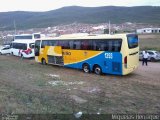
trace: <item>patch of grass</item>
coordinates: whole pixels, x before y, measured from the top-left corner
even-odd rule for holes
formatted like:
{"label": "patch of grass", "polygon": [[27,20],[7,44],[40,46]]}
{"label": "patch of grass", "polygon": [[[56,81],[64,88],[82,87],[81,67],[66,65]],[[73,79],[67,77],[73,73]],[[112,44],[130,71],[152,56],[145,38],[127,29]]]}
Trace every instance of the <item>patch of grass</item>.
{"label": "patch of grass", "polygon": [[2,86],[1,84],[0,89],[0,93],[4,93],[0,95],[0,112],[3,113],[3,112],[11,114],[12,113],[18,114],[31,113],[35,114],[50,113],[69,113],[73,113],[72,110],[72,109],[67,102],[62,104],[63,99],[61,100],[57,100],[60,99],[57,95],[50,96],[46,95],[43,93],[36,93],[30,94],[24,91],[20,91],[16,89],[10,88],[6,86]]}
{"label": "patch of grass", "polygon": [[[128,76],[124,76],[104,75],[100,76],[93,74],[86,74],[80,71],[61,67],[55,67],[50,65],[44,66],[29,60],[20,60],[19,58],[10,56],[2,56],[0,59],[0,108],[0,112],[5,113],[22,113],[26,114],[30,113],[37,114],[55,114],[53,113],[62,114],[69,114],[81,111],[84,113],[88,113],[95,114],[99,112],[103,114],[110,113],[158,113],[160,108],[160,104],[159,99],[160,98],[159,91],[159,83],[154,86],[151,84],[145,84],[146,81],[150,81],[150,78],[142,75],[140,69],[137,73]],[[78,83],[82,81],[85,83],[83,84],[69,84],[53,86],[45,83],[47,83],[50,81],[56,81],[55,77],[48,76],[48,74],[59,75],[61,81],[65,83],[71,83],[69,82]],[[71,98],[70,96],[77,96],[82,99],[87,101],[83,103],[78,103],[76,100]],[[158,75],[156,79],[155,77],[152,81],[156,80],[160,77]],[[137,82],[143,80],[145,83]]]}
{"label": "patch of grass", "polygon": [[139,35],[140,49],[141,50],[146,50],[150,49],[151,50],[155,50],[160,51],[160,34],[142,34],[144,35]]}

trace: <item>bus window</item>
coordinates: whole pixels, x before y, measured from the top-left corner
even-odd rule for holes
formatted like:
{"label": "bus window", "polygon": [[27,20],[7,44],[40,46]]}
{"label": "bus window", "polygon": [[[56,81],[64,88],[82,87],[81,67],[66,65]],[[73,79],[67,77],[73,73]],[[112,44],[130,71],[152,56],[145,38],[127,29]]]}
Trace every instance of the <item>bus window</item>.
{"label": "bus window", "polygon": [[27,44],[23,44],[22,46],[24,47],[21,49],[26,50],[27,50]]}
{"label": "bus window", "polygon": [[15,36],[15,40],[18,39],[32,39],[32,35],[26,35],[22,36],[22,35],[17,36],[19,35]]}
{"label": "bus window", "polygon": [[100,45],[99,47],[98,41],[94,40],[93,41],[93,50],[100,50]]}
{"label": "bus window", "polygon": [[127,35],[128,45],[128,46],[130,49],[138,47],[138,36],[136,35]]}
{"label": "bus window", "polygon": [[112,42],[112,40],[111,40],[109,41],[108,42],[109,47],[108,45],[108,51],[112,51],[113,49],[112,45],[113,47]]}
{"label": "bus window", "polygon": [[64,49],[68,49],[69,47],[69,42],[67,41],[63,41],[62,48]]}
{"label": "bus window", "polygon": [[40,34],[34,34],[34,39],[40,38]]}
{"label": "bus window", "polygon": [[10,46],[10,48],[13,48],[13,43],[11,43]]}
{"label": "bus window", "polygon": [[34,43],[30,43],[29,46],[29,48],[34,48]]}
{"label": "bus window", "polygon": [[55,41],[49,40],[48,42],[48,46],[54,46],[55,45]]}
{"label": "bus window", "polygon": [[90,44],[90,40],[85,40],[81,41],[81,49],[84,50],[90,50],[91,49],[90,46],[91,42]]}
{"label": "bus window", "polygon": [[93,50],[104,51],[108,51],[108,40],[94,40],[93,43]]}
{"label": "bus window", "polygon": [[107,40],[93,40],[93,50],[103,51],[118,52],[121,50],[121,44],[122,40],[116,39],[118,40],[107,39],[109,40],[105,39]]}
{"label": "bus window", "polygon": [[113,44],[113,47],[115,52],[119,52],[121,49],[122,40],[115,40]]}
{"label": "bus window", "polygon": [[74,43],[74,41],[70,40],[69,43],[69,49],[73,49]]}
{"label": "bus window", "polygon": [[48,41],[47,40],[43,40],[41,46],[41,48],[43,48],[48,45]]}
{"label": "bus window", "polygon": [[77,40],[75,40],[73,45],[73,49],[75,49],[80,50],[81,46],[81,41]]}

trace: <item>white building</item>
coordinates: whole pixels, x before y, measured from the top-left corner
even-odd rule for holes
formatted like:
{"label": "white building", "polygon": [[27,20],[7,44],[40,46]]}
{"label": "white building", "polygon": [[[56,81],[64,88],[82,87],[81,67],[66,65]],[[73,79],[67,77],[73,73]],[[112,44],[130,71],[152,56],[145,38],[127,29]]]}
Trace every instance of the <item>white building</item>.
{"label": "white building", "polygon": [[143,33],[160,33],[160,28],[143,28],[141,29],[137,29],[136,32],[140,34]]}

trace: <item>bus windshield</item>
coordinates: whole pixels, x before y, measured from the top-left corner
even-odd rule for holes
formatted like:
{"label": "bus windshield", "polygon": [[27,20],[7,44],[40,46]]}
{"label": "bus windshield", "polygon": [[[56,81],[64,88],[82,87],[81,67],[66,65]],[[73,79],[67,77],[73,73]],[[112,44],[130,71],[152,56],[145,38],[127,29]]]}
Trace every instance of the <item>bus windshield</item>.
{"label": "bus windshield", "polygon": [[130,49],[138,47],[138,36],[136,35],[127,35],[128,45],[128,46]]}

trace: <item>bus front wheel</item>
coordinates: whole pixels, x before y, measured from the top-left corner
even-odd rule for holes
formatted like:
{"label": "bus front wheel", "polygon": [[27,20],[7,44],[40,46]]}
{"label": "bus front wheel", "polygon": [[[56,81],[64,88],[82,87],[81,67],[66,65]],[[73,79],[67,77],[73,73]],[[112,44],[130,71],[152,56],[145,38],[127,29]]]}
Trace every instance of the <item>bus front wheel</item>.
{"label": "bus front wheel", "polygon": [[43,65],[46,65],[47,64],[45,59],[41,59],[43,60],[41,61]]}
{"label": "bus front wheel", "polygon": [[90,68],[88,64],[83,64],[82,68],[85,73],[89,73],[90,72]]}
{"label": "bus front wheel", "polygon": [[95,65],[94,68],[94,73],[98,75],[101,75],[102,74],[102,70],[100,66],[99,65]]}

